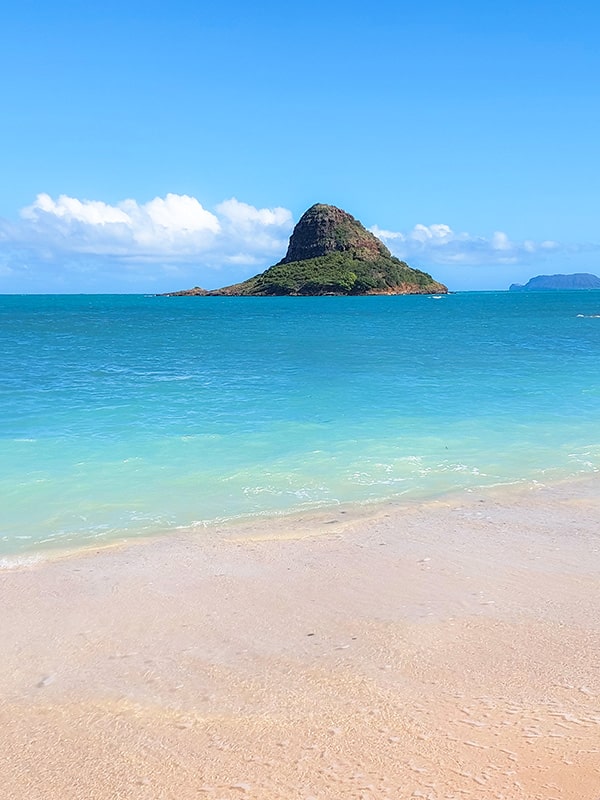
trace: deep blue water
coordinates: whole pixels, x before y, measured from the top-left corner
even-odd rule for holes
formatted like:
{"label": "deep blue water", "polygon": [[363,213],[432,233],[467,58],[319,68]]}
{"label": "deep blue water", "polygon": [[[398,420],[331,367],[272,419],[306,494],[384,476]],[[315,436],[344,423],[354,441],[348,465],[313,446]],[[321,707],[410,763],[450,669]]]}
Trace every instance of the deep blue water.
{"label": "deep blue water", "polygon": [[416,500],[467,487],[519,481],[548,481],[600,469],[600,291],[528,293],[460,293],[439,298],[424,296],[337,298],[165,298],[146,296],[0,296],[0,552],[17,553],[56,545],[70,547],[233,517],[351,501],[367,501],[399,496]]}

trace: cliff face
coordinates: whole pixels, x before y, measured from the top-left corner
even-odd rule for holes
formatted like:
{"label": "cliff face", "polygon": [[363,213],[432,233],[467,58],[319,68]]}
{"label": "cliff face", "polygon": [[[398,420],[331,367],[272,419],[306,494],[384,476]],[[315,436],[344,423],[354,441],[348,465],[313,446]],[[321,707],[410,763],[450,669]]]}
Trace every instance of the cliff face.
{"label": "cliff face", "polygon": [[385,245],[348,213],[336,207],[322,204],[315,204],[305,212],[295,227],[289,242],[287,254],[278,264],[287,264],[311,259],[337,252],[341,252],[368,261],[380,257],[391,258],[391,254]]}
{"label": "cliff face", "polygon": [[330,205],[316,204],[307,210],[294,228],[285,257],[267,270],[241,283],[211,291],[198,288],[172,293],[176,295],[200,295],[265,296],[290,295],[300,296],[323,295],[410,294],[447,293],[447,289],[428,274],[412,268],[392,255],[386,246],[353,217],[345,211]]}
{"label": "cliff face", "polygon": [[536,291],[559,290],[569,290],[600,289],[600,278],[592,274],[585,273],[542,275],[531,278],[525,285],[513,284],[509,287],[509,291]]}

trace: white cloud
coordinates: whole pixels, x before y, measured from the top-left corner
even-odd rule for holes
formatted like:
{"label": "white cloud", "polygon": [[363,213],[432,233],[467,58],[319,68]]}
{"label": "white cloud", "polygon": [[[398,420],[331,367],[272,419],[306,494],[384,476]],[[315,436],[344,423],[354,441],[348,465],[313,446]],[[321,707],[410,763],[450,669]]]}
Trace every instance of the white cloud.
{"label": "white cloud", "polygon": [[160,260],[167,258],[179,259],[194,256],[211,247],[221,231],[219,220],[214,214],[204,209],[197,199],[186,195],[167,194],[165,198],[157,197],[143,205],[129,198],[113,206],[97,200],[82,200],[62,195],[55,201],[48,194],[39,194],[33,204],[21,211],[23,240],[62,252],[94,254]]}
{"label": "white cloud", "polygon": [[274,255],[281,257],[285,254],[288,238],[293,226],[293,218],[290,210],[280,207],[258,209],[251,205],[239,201],[234,197],[215,206],[222,227],[223,239],[227,240],[229,248],[236,251],[228,259],[238,264],[241,256],[261,253],[268,257]]}
{"label": "white cloud", "polygon": [[522,260],[530,261],[534,255],[562,249],[560,245],[553,241],[545,241],[538,243],[531,240],[520,242],[513,242],[505,232],[496,231],[489,237],[475,236],[465,232],[456,232],[447,224],[416,225],[408,232],[383,230],[376,225],[371,228],[372,232],[384,241],[395,255],[404,259],[418,259],[422,262],[434,264],[480,264],[484,265],[517,263]]}
{"label": "white cloud", "polygon": [[157,285],[176,268],[180,270],[182,281],[201,280],[212,286],[226,283],[230,276],[216,277],[213,273],[222,268],[239,281],[251,271],[263,269],[284,256],[293,224],[292,212],[282,207],[258,208],[231,197],[212,210],[205,209],[195,197],[170,193],[143,203],[128,198],[112,205],[99,200],[81,199],[64,195],[55,198],[41,192],[34,202],[22,210],[18,221],[0,220],[0,262],[3,276],[23,274],[23,264],[30,263],[36,275],[42,270],[69,283],[68,275],[94,275],[103,286],[110,275],[119,283],[133,279],[141,283],[145,276],[151,284]]}
{"label": "white cloud", "polygon": [[136,214],[142,218],[146,215],[156,229],[164,229],[174,233],[195,232],[208,230],[213,233],[218,233],[220,229],[219,221],[215,215],[204,209],[197,199],[184,195],[169,194],[164,198],[157,197],[153,200],[140,207],[133,201],[127,201],[124,205],[131,208],[131,219],[134,219]]}
{"label": "white cloud", "polygon": [[289,210],[281,207],[277,207],[273,209],[258,209],[251,205],[239,201],[234,197],[219,204],[216,209],[218,213],[232,224],[241,229],[254,229],[257,225],[267,227],[271,226],[291,225],[292,221],[292,216]]}
{"label": "white cloud", "polygon": [[254,265],[259,263],[259,259],[255,256],[253,256],[247,253],[238,253],[238,254],[226,257],[227,264],[244,265]]}
{"label": "white cloud", "polygon": [[[513,247],[506,233],[498,231],[492,235],[491,242],[491,246],[493,250],[498,251],[510,251]],[[530,248],[527,252],[533,252]],[[531,244],[529,242],[529,247]]]}
{"label": "white cloud", "polygon": [[69,222],[79,222],[91,225],[101,225],[113,223],[129,223],[129,216],[120,209],[106,204],[100,201],[82,201],[78,199],[62,195],[55,202],[47,193],[40,193],[36,198],[35,202],[21,211],[21,216],[26,219],[37,221],[43,213]]}

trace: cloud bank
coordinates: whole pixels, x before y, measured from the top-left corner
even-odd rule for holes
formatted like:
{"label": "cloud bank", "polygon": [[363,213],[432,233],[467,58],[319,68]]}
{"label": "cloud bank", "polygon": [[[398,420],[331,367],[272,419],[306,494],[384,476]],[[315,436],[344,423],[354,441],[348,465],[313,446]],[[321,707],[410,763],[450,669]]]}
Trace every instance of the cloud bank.
{"label": "cloud bank", "polygon": [[560,244],[550,240],[539,242],[528,240],[517,242],[511,241],[506,233],[497,230],[491,237],[474,236],[468,233],[458,233],[446,224],[417,224],[408,233],[384,230],[375,225],[370,230],[389,247],[393,254],[403,259],[420,259],[430,264],[485,265],[516,264],[520,262],[530,263],[536,255],[545,255],[562,249]]}
{"label": "cloud bank", "polygon": [[[196,197],[171,193],[142,203],[130,198],[112,205],[102,201],[40,193],[31,205],[23,208],[17,221],[0,220],[0,291],[165,291],[199,284],[210,288],[241,280],[282,258],[294,223],[292,212],[284,207],[258,208],[232,197],[207,210]],[[370,229],[397,255],[417,267],[443,274],[439,278],[451,283],[451,272],[462,267],[481,270],[505,267],[506,274],[514,264],[522,268],[559,253],[575,252],[554,241],[512,241],[506,233],[498,231],[487,237],[452,230],[451,226],[441,224],[418,224],[408,231],[385,230],[375,225]]]}
{"label": "cloud bank", "polygon": [[82,200],[61,194],[56,201],[47,194],[39,194],[34,203],[21,210],[21,225],[17,226],[15,238],[21,238],[21,243],[45,252],[90,254],[125,259],[152,262],[170,261],[177,263],[202,259],[219,263],[244,259],[251,263],[257,257],[277,253],[284,248],[292,226],[292,213],[284,208],[259,209],[233,198],[218,205],[214,213],[204,208],[195,197],[171,194],[141,204],[130,198],[113,206],[97,200]]}

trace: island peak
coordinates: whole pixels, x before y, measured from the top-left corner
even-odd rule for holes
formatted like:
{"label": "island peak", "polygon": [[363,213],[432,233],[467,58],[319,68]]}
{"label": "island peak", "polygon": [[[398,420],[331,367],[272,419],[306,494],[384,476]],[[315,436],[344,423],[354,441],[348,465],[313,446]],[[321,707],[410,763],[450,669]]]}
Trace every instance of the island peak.
{"label": "island peak", "polygon": [[350,214],[332,205],[314,204],[303,214],[295,227],[291,237],[286,255],[278,264],[287,264],[324,256],[337,252],[345,253],[368,260],[382,256],[390,259],[391,254],[387,247]]}

